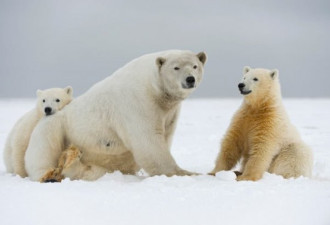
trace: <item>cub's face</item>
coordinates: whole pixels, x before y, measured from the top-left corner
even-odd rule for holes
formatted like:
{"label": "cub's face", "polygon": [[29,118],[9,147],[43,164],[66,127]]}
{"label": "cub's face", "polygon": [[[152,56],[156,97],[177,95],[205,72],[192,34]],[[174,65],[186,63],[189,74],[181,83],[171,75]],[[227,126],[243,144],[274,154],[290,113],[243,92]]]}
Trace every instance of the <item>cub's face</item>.
{"label": "cub's face", "polygon": [[72,99],[72,95],[73,91],[72,87],[68,86],[68,87],[61,89],[63,88],[54,88],[43,90],[37,90],[38,106],[39,110],[43,112],[45,116],[48,116],[53,114],[60,110],[66,105],[70,103]]}
{"label": "cub's face", "polygon": [[249,67],[244,67],[243,72],[243,77],[238,86],[240,93],[243,95],[251,97],[254,96],[261,97],[267,95],[267,93],[271,91],[272,87],[277,83],[278,83],[278,71],[276,70],[258,69],[253,69]]}
{"label": "cub's face", "polygon": [[188,52],[183,54],[172,54],[165,57],[160,57],[156,59],[156,63],[158,67],[159,71],[161,89],[167,92],[166,94],[180,98],[184,98],[190,94],[200,83],[202,79],[204,65],[206,61],[207,57],[204,52],[199,53],[196,55],[192,53]]}

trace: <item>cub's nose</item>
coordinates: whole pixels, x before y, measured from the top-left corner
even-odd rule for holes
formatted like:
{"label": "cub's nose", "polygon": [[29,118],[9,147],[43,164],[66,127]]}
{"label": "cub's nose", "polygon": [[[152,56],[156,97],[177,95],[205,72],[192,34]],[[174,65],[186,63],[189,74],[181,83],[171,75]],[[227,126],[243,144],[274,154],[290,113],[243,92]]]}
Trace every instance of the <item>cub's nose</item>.
{"label": "cub's nose", "polygon": [[188,84],[193,85],[195,82],[195,78],[192,76],[190,76],[186,78],[187,85]]}
{"label": "cub's nose", "polygon": [[46,115],[50,115],[52,111],[52,108],[50,107],[46,107],[44,110],[44,111]]}
{"label": "cub's nose", "polygon": [[238,86],[239,89],[243,89],[245,86],[245,84],[243,83],[239,83]]}

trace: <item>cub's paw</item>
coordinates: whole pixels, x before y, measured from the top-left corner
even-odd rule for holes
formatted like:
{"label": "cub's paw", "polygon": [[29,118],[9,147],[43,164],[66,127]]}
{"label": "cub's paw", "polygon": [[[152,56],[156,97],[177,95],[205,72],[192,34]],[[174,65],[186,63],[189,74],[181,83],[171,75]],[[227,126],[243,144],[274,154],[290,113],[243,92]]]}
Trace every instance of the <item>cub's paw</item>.
{"label": "cub's paw", "polygon": [[256,181],[262,178],[261,177],[261,176],[244,175],[238,175],[240,176],[237,176],[236,180],[239,181]]}
{"label": "cub's paw", "polygon": [[58,182],[62,182],[60,181],[65,178],[64,177],[61,173],[62,173],[61,169],[57,168],[56,169],[52,169],[48,170],[45,174],[40,180],[41,183],[45,183],[52,182],[50,183]]}
{"label": "cub's paw", "polygon": [[237,177],[242,175],[242,172],[238,171],[234,171],[234,173],[235,173]]}
{"label": "cub's paw", "polygon": [[212,176],[216,176],[216,173],[220,171],[221,170],[216,170],[216,168],[211,171],[212,172],[207,173],[207,174]]}

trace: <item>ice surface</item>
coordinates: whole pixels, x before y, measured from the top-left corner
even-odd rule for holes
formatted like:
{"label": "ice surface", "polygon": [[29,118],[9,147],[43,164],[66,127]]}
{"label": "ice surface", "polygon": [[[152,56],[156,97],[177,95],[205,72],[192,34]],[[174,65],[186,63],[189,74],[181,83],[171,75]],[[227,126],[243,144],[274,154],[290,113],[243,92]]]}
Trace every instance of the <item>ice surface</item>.
{"label": "ice surface", "polygon": [[[234,173],[229,171],[218,173],[216,177],[204,175],[192,177],[169,177],[161,176],[151,177],[123,175],[118,172],[108,174],[95,182],[75,181],[65,180],[61,183],[50,183],[42,184],[5,173],[4,161],[0,159],[0,224],[34,225],[71,224],[87,225],[96,224],[143,224],[162,225],[185,224],[194,225],[223,224],[243,224],[262,225],[282,224],[323,225],[330,224],[330,99],[285,99],[285,105],[293,124],[297,126],[303,138],[314,150],[314,170],[312,179],[302,178],[286,180],[279,176],[266,173],[261,181],[255,182],[236,182]],[[172,153],[178,164],[183,168],[205,174],[211,170],[216,156],[219,150],[219,142],[226,130],[233,114],[241,103],[241,99],[193,99],[184,102],[172,148]],[[19,117],[34,106],[34,100],[11,100],[1,99],[0,104],[0,152],[2,156],[5,139],[13,125]]]}

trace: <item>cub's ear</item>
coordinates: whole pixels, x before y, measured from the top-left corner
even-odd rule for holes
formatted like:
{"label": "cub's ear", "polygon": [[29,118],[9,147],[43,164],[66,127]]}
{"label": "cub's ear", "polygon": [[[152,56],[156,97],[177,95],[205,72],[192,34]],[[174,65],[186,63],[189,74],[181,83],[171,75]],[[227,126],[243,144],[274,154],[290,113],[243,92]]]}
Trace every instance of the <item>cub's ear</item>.
{"label": "cub's ear", "polygon": [[64,91],[70,96],[72,96],[73,92],[73,88],[70,86],[68,86],[64,88]]}
{"label": "cub's ear", "polygon": [[36,96],[39,97],[40,97],[43,91],[39,89],[36,91]]}
{"label": "cub's ear", "polygon": [[198,58],[202,63],[204,65],[207,59],[207,56],[205,52],[201,52],[196,55]]}
{"label": "cub's ear", "polygon": [[246,65],[243,69],[243,75],[244,75],[250,71],[251,69],[251,67],[247,66]]}
{"label": "cub's ear", "polygon": [[162,57],[158,57],[156,60],[156,65],[158,66],[159,70],[164,63],[165,63],[166,59]]}
{"label": "cub's ear", "polygon": [[277,69],[273,69],[272,71],[271,69],[270,75],[272,79],[276,79],[279,75],[279,71]]}

